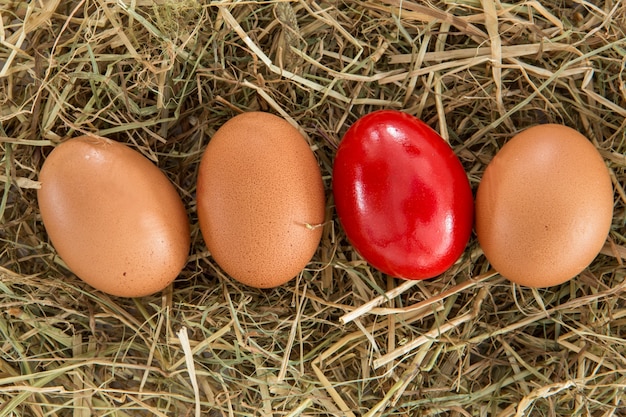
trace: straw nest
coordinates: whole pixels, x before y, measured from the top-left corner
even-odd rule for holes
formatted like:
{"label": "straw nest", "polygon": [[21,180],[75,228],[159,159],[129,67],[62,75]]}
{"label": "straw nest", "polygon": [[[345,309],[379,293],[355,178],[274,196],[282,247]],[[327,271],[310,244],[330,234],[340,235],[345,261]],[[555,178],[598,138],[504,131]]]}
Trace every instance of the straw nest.
{"label": "straw nest", "polygon": [[[0,412],[1,416],[459,416],[625,416],[626,375],[626,230],[624,185],[626,181],[626,4],[618,0],[556,0],[512,2],[470,0],[416,1],[223,1],[210,3],[196,0],[0,0],[0,42]],[[294,281],[273,290],[257,290],[240,285],[222,273],[207,252],[198,229],[195,208],[195,178],[201,153],[214,130],[240,111],[261,110],[279,114],[305,132],[320,163],[329,197],[332,160],[342,134],[359,116],[380,108],[400,109],[424,119],[447,139],[463,162],[475,191],[487,163],[506,140],[523,128],[541,122],[562,123],[580,130],[598,147],[610,170],[615,190],[614,220],[606,247],[589,268],[567,284],[540,290],[516,287],[492,271],[473,237],[463,257],[444,275],[424,282],[401,281],[382,275],[362,261],[346,241],[328,198],[328,218],[319,250],[308,267]],[[49,242],[38,215],[36,193],[38,170],[52,146],[65,138],[93,132],[129,144],[154,161],[178,187],[192,222],[192,246],[188,263],[172,287],[154,296],[137,299],[113,298],[92,289],[66,270]]]}

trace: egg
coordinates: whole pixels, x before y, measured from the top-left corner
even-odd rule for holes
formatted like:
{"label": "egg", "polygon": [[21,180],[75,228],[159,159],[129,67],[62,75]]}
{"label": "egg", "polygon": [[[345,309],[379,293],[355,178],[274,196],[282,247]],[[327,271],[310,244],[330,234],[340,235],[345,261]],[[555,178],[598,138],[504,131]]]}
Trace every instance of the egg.
{"label": "egg", "polygon": [[576,130],[557,124],[533,126],[517,134],[504,145],[488,165],[478,188],[476,198],[476,235],[487,259],[496,271],[511,281],[525,286],[541,288],[560,284],[578,275],[595,259],[607,238],[613,216],[613,193],[611,180],[603,159],[593,144]]}
{"label": "egg", "polygon": [[325,212],[325,193],[320,169],[310,146],[298,130],[282,118],[265,112],[248,112],[233,117],[220,127],[211,138],[201,159],[197,182],[197,209],[200,229],[213,260],[232,278],[251,287],[272,288],[290,281],[310,262],[320,242]]}
{"label": "egg", "polygon": [[150,295],[163,289],[175,279],[185,265],[190,245],[190,226],[184,205],[174,186],[156,166],[138,152],[123,144],[101,137],[82,136],[65,141],[56,147],[45,160],[39,175],[41,186],[37,194],[41,217],[51,242],[60,257],[76,275],[94,288],[115,296],[134,297]]}

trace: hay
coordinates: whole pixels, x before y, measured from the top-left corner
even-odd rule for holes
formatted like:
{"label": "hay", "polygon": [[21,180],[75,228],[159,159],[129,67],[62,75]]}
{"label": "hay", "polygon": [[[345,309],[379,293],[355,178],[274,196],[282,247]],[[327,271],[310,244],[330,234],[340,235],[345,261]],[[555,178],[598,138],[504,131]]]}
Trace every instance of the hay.
{"label": "hay", "polygon": [[[0,342],[0,416],[193,416],[270,416],[626,416],[626,268],[626,158],[626,4],[619,0],[527,1],[519,4],[473,0],[352,2],[203,2],[199,0],[114,0],[30,1],[0,0]],[[609,240],[601,255],[580,276],[560,286],[539,290],[516,287],[490,270],[474,238],[454,268],[435,280],[406,283],[385,277],[362,261],[348,244],[328,202],[328,217],[319,251],[307,269],[290,283],[274,290],[252,290],[228,278],[214,265],[204,245],[196,222],[194,186],[200,155],[213,131],[239,111],[262,110],[280,114],[304,132],[315,150],[329,192],[333,155],[343,133],[359,116],[379,108],[404,109],[437,128],[460,156],[475,190],[485,167],[502,143],[518,130],[541,121],[563,123],[578,129],[594,142],[608,163],[615,189],[615,214]],[[40,220],[36,203],[37,173],[51,146],[64,138],[94,132],[129,144],[159,165],[177,187],[190,213],[193,244],[188,264],[173,286],[160,294],[136,300],[114,298],[95,291],[71,275],[51,247]]]}

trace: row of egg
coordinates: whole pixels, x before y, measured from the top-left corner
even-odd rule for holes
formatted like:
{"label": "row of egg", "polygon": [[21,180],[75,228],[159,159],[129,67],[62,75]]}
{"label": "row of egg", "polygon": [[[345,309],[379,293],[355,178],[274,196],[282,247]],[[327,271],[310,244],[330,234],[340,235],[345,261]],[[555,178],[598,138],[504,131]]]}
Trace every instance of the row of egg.
{"label": "row of egg", "polygon": [[[474,201],[464,169],[446,142],[420,120],[399,111],[384,110],[367,114],[350,127],[339,146],[333,169],[333,192],[338,216],[352,245],[374,268],[403,279],[428,279],[445,271],[462,255],[473,227],[488,260],[497,271],[514,282],[535,287],[557,285],[580,273],[596,256],[607,238],[612,218],[613,190],[608,172],[596,148],[578,132],[560,125],[540,125],[521,132],[502,148],[487,167]],[[38,197],[41,217],[53,246],[68,268],[91,286],[115,296],[137,297],[157,293],[172,282],[186,264],[190,243],[190,229],[186,211],[175,187],[153,163],[126,145],[100,137],[84,136],[65,141],[50,153],[40,171]],[[303,136],[285,120],[267,113],[249,112],[233,117],[215,132],[202,156],[197,182],[197,210],[200,229],[210,254],[223,271],[244,284],[261,288],[277,287],[293,278],[310,262],[320,242],[325,217],[326,197],[317,160]]]}

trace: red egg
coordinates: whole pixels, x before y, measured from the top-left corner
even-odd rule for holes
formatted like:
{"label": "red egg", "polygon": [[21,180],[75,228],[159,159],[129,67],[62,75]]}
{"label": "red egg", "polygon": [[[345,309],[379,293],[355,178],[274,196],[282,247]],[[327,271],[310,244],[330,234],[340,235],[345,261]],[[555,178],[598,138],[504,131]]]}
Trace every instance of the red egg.
{"label": "red egg", "polygon": [[356,250],[368,263],[387,274],[404,279],[426,279],[440,274],[449,268],[462,254],[470,237],[473,219],[473,197],[464,168],[449,145],[432,129],[419,119],[399,111],[382,110],[365,115],[349,128],[339,146],[333,166],[333,191],[337,214],[348,239]]}

